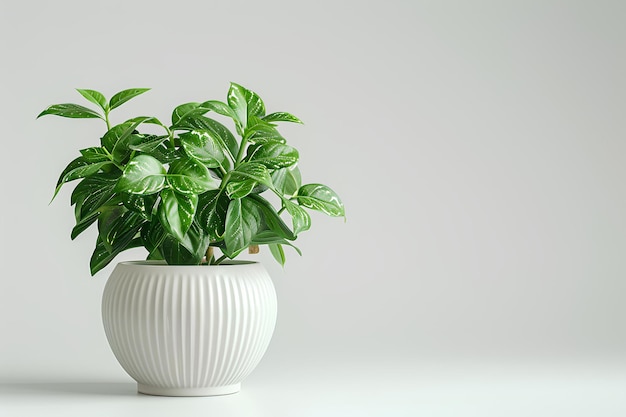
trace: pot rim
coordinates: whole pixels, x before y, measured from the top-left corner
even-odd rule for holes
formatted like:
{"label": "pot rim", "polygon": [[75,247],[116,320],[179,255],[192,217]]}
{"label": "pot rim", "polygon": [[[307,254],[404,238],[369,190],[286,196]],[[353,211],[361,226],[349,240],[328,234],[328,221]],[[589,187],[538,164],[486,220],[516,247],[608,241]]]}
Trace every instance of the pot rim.
{"label": "pot rim", "polygon": [[179,268],[210,268],[210,269],[222,267],[232,267],[252,265],[262,265],[259,261],[239,260],[229,260],[217,265],[172,265],[168,264],[164,261],[158,260],[130,260],[128,261],[121,261],[117,263],[117,265],[132,266],[151,267],[162,268],[166,267]]}

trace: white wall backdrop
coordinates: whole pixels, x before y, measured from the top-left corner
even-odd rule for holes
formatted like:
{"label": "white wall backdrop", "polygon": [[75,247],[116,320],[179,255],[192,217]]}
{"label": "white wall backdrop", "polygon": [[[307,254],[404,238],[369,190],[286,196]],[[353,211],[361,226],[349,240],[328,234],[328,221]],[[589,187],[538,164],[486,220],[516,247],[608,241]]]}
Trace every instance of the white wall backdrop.
{"label": "white wall backdrop", "polygon": [[[54,2],[4,2],[0,8],[0,105],[2,169],[0,277],[0,381],[122,378],[124,374],[108,349],[100,321],[100,296],[111,266],[91,279],[88,266],[96,231],[70,241],[73,213],[69,206],[70,187],[66,187],[52,205],[48,205],[58,174],[82,147],[94,146],[103,132],[98,121],[34,117],[49,104],[83,100],[73,88],[93,88],[110,94],[129,87],[153,87],[152,91],[130,102],[116,117],[150,114],[167,120],[173,107],[183,102],[224,99],[230,80],[259,92],[271,111],[288,110],[306,121],[304,126],[285,126],[285,136],[300,152],[304,181],[328,183],[345,199],[347,222],[313,214],[313,228],[298,239],[304,257],[291,253],[283,271],[266,252],[259,255],[274,277],[279,295],[279,320],[274,339],[259,373],[298,364],[384,362],[401,356],[415,361],[435,359],[535,358],[626,359],[626,135],[626,47],[625,1],[330,1],[292,2],[275,0],[222,2],[181,0],[175,2],[58,0]],[[144,252],[133,249],[119,259],[143,258]]]}

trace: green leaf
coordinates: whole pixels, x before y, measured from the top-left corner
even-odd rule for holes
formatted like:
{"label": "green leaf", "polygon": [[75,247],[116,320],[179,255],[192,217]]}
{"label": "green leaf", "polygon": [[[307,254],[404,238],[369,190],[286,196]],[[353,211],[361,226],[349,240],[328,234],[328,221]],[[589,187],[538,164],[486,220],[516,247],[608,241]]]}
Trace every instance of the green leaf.
{"label": "green leaf", "polygon": [[308,213],[302,208],[296,204],[286,199],[283,199],[283,204],[287,211],[292,217],[292,221],[293,231],[295,235],[297,235],[302,232],[310,229],[311,223],[311,219]]}
{"label": "green leaf", "polygon": [[301,185],[301,176],[300,171],[297,165],[276,170],[271,174],[272,179],[275,189],[287,197],[290,198],[296,194]]}
{"label": "green leaf", "polygon": [[345,211],[343,203],[337,194],[327,186],[320,184],[306,184],[299,188],[297,195],[297,201],[302,206],[322,212],[330,216],[337,217],[345,216]]}
{"label": "green leaf", "polygon": [[232,180],[228,183],[226,188],[228,195],[231,199],[236,198],[234,199],[242,198],[250,194],[254,189],[257,185],[256,181],[250,179],[246,179],[241,181],[232,181]]}
{"label": "green leaf", "polygon": [[220,123],[212,119],[202,116],[190,116],[185,118],[175,125],[173,128],[178,130],[182,129],[186,130],[209,131],[213,138],[219,138],[223,143],[223,147],[228,149],[230,158],[234,161],[239,149],[239,144],[230,130]]}
{"label": "green leaf", "polygon": [[105,133],[101,140],[102,146],[112,153],[114,152],[116,147],[121,143],[127,147],[128,147],[128,138],[132,135],[136,128],[141,122],[140,121],[136,122],[125,122],[121,124],[114,126]]}
{"label": "green leaf", "polygon": [[303,124],[301,120],[295,116],[289,113],[285,112],[275,112],[263,117],[263,120],[267,122],[289,122]]}
{"label": "green leaf", "polygon": [[133,194],[150,194],[158,192],[164,187],[166,172],[165,167],[155,158],[149,155],[141,154],[134,157],[127,165],[116,187],[116,191],[123,192],[127,192]]}
{"label": "green leaf", "polygon": [[263,224],[277,236],[283,239],[293,240],[296,239],[296,235],[291,230],[285,223],[269,201],[258,195],[253,194],[246,199],[255,204],[257,208],[263,217]]}
{"label": "green leaf", "polygon": [[68,103],[62,104],[53,105],[49,107],[38,115],[37,118],[46,115],[55,115],[63,117],[72,118],[98,118],[103,119],[103,117],[98,113],[90,109],[80,105]]}
{"label": "green leaf", "polygon": [[255,124],[250,128],[246,130],[245,136],[251,144],[261,144],[274,142],[279,143],[285,143],[286,139],[281,135],[275,127],[259,119],[260,123]]}
{"label": "green leaf", "polygon": [[208,235],[198,226],[196,222],[193,222],[182,242],[167,234],[161,248],[161,252],[167,263],[172,265],[196,265],[200,263],[209,245],[210,241]]}
{"label": "green leaf", "polygon": [[230,202],[226,217],[224,240],[226,244],[226,255],[232,258],[236,256],[251,244],[252,239],[259,228],[261,219],[258,211],[255,205],[249,200],[245,198],[243,199],[235,199]]}
{"label": "green leaf", "polygon": [[104,209],[98,220],[99,238],[109,252],[115,252],[117,249],[126,247],[139,233],[145,221],[139,214],[129,211],[124,206],[117,206]]}
{"label": "green leaf", "polygon": [[158,198],[158,194],[153,194],[147,195],[127,194],[123,194],[122,200],[123,204],[126,208],[139,214],[145,219],[149,221],[152,220],[152,216],[154,211],[154,207]]}
{"label": "green leaf", "polygon": [[247,149],[248,154],[246,160],[248,161],[262,164],[269,169],[276,169],[285,168],[296,164],[299,158],[299,154],[296,149],[287,145],[279,143],[268,143],[264,144],[251,146]]}
{"label": "green leaf", "polygon": [[161,144],[161,145],[151,151],[146,153],[158,160],[163,164],[168,164],[180,159],[182,159],[186,157],[182,151],[178,149],[172,149]]}
{"label": "green leaf", "polygon": [[284,246],[289,246],[293,248],[301,257],[302,255],[301,250],[289,241],[270,230],[264,230],[257,233],[253,239],[251,244],[263,245],[276,244],[280,244]]}
{"label": "green leaf", "polygon": [[270,251],[274,258],[280,265],[284,267],[286,260],[285,254],[281,244],[268,244]]}
{"label": "green leaf", "polygon": [[128,123],[133,123],[138,122],[144,124],[152,124],[164,127],[166,126],[158,119],[154,117],[138,116],[140,117],[135,117],[130,119],[125,122]]}
{"label": "green leaf", "polygon": [[109,252],[103,242],[98,237],[96,247],[92,255],[90,262],[90,268],[92,276],[105,267],[120,253],[128,249],[142,246],[142,240],[139,238],[132,239],[124,245],[120,243],[113,247],[113,251]]}
{"label": "green leaf", "polygon": [[150,221],[152,222],[147,222],[142,225],[141,234],[143,245],[149,252],[148,259],[159,258],[161,255],[159,248],[164,242],[167,235],[160,221]]}
{"label": "green leaf", "polygon": [[109,252],[113,252],[113,248],[112,244],[117,233],[119,233],[119,225],[120,218],[129,211],[123,206],[111,206],[109,207],[104,207],[101,212],[98,218],[98,224],[99,238]]}
{"label": "green leaf", "polygon": [[198,131],[193,130],[179,135],[181,142],[186,154],[204,163],[204,165],[210,168],[216,168],[223,165],[226,158],[224,146],[223,142],[218,138],[214,137],[212,132],[208,130]]}
{"label": "green leaf", "polygon": [[95,163],[99,162],[110,161],[109,155],[105,149],[101,147],[92,147],[80,150],[81,155],[83,156],[84,160],[90,163]]}
{"label": "green leaf", "polygon": [[172,123],[175,126],[179,124],[187,118],[193,116],[199,116],[206,113],[210,110],[201,106],[200,108],[200,103],[194,102],[185,103],[178,106],[174,109],[171,117]]}
{"label": "green leaf", "polygon": [[261,117],[265,116],[266,111],[264,103],[260,96],[254,92],[248,89],[244,89],[247,103],[248,117],[254,116],[257,117]]}
{"label": "green leaf", "polygon": [[64,183],[74,180],[90,176],[96,173],[106,166],[112,163],[109,161],[94,163],[89,163],[82,157],[77,158],[70,163],[62,173],[59,179],[52,199],[54,199]]}
{"label": "green leaf", "polygon": [[146,153],[151,153],[156,149],[164,142],[168,140],[168,136],[144,135],[131,135],[131,139],[129,145],[128,144],[129,149]]}
{"label": "green leaf", "polygon": [[247,121],[248,113],[246,97],[245,92],[245,88],[235,83],[231,82],[229,91],[227,96],[227,100],[228,104],[234,112],[236,116],[236,121],[238,121],[243,130],[247,125]]}
{"label": "green leaf", "polygon": [[126,122],[111,128],[103,137],[101,141],[103,146],[111,153],[116,162],[122,162],[130,153],[130,144],[139,140],[137,139],[131,139],[133,133],[139,125],[151,117],[143,117],[134,118],[132,122]]}
{"label": "green leaf", "polygon": [[209,236],[211,241],[217,241],[223,239],[225,228],[226,215],[230,201],[228,197],[223,194],[220,190],[211,190],[199,195],[197,211],[197,220],[200,226]]}
{"label": "green leaf", "polygon": [[216,113],[232,118],[233,120],[237,120],[237,114],[227,104],[220,101],[215,100],[212,100],[201,103],[199,107],[216,112]]}
{"label": "green leaf", "polygon": [[161,200],[158,211],[160,221],[166,231],[177,239],[182,242],[186,233],[189,229],[194,218],[198,202],[198,195],[194,194],[180,194],[170,189],[165,189],[160,192]]}
{"label": "green leaf", "polygon": [[265,166],[257,163],[246,162],[241,164],[237,169],[231,172],[231,177],[226,187],[228,193],[230,198],[242,198],[254,191],[258,183],[259,183],[267,187],[271,187],[271,179],[269,172]]}
{"label": "green leaf", "polygon": [[263,165],[259,163],[253,162],[246,162],[239,165],[235,170],[231,171],[233,181],[239,181],[249,179],[253,180],[257,182],[268,186],[272,186],[271,177],[267,168]]}
{"label": "green leaf", "polygon": [[133,212],[126,211],[120,217],[116,211],[110,222],[100,228],[96,246],[90,262],[92,276],[107,265],[116,256],[123,251],[131,248],[143,246],[143,240],[137,236],[140,232],[145,221],[141,216]]}
{"label": "green leaf", "polygon": [[199,162],[190,158],[173,161],[171,164],[167,176],[168,183],[177,191],[184,194],[198,194],[203,193],[211,189],[215,189],[219,187],[218,182],[210,174],[206,166]]}
{"label": "green leaf", "polygon": [[241,127],[244,129],[248,126],[249,120],[253,117],[263,117],[265,114],[265,106],[261,98],[254,92],[236,83],[231,83],[227,99],[229,106],[235,111],[236,118],[240,123]]}
{"label": "green leaf", "polygon": [[116,94],[110,99],[109,104],[109,108],[112,110],[118,107],[133,98],[145,92],[151,90],[148,88],[136,88],[124,90]]}
{"label": "green leaf", "polygon": [[73,240],[97,221],[100,213],[98,212],[94,212],[89,216],[80,220],[73,228],[71,232],[71,240]]}
{"label": "green leaf", "polygon": [[102,174],[86,178],[77,185],[71,195],[71,205],[76,204],[77,221],[90,217],[93,213],[97,212],[99,208],[109,201],[114,196],[114,189],[118,180],[118,175]]}
{"label": "green leaf", "polygon": [[103,94],[97,91],[88,89],[77,89],[78,92],[85,98],[91,102],[97,105],[106,112],[108,107],[107,101]]}

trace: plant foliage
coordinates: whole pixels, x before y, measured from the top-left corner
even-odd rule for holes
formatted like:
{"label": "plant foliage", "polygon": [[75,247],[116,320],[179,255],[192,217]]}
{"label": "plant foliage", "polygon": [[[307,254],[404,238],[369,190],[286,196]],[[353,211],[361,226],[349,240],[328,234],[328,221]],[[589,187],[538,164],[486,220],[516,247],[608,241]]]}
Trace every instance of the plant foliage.
{"label": "plant foliage", "polygon": [[[93,224],[97,225],[98,235],[90,266],[92,275],[102,269],[124,250],[144,246],[148,252],[148,259],[159,259],[175,265],[216,264],[235,257],[251,245],[267,245],[276,260],[284,266],[285,258],[284,246],[289,246],[300,252],[292,243],[300,232],[310,229],[311,219],[305,208],[319,211],[334,217],[346,216],[339,195],[323,184],[302,184],[298,164],[299,154],[278,131],[277,122],[303,123],[297,117],[285,112],[266,113],[265,103],[256,93],[232,82],[225,102],[213,100],[181,104],[172,111],[171,124],[165,124],[154,117],[137,117],[112,126],[109,117],[110,111],[150,89],[138,88],[121,91],[108,100],[96,90],[77,89],[83,97],[97,106],[97,111],[77,104],[59,104],[51,106],[38,115],[102,119],[108,128],[101,137],[99,146],[86,147],[62,172],[57,182],[54,197],[66,182],[80,180],[70,198],[75,210],[76,224],[70,236],[74,239]],[[140,132],[148,124],[157,125],[162,134],[158,135]],[[281,204],[277,209],[264,197],[264,193],[274,193]],[[235,134],[211,115],[229,119],[234,126]],[[223,255],[214,256],[216,247]]]}

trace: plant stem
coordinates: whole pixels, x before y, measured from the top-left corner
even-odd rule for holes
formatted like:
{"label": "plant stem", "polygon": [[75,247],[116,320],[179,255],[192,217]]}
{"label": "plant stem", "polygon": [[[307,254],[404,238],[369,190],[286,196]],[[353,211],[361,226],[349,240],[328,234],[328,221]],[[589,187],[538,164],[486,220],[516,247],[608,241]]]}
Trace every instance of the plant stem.
{"label": "plant stem", "polygon": [[109,112],[109,111],[110,110],[105,110],[105,120],[107,127],[107,131],[110,130]]}
{"label": "plant stem", "polygon": [[242,136],[242,140],[235,163],[235,167],[241,162],[244,156],[245,149],[247,145],[248,141],[248,139],[245,134]]}
{"label": "plant stem", "polygon": [[207,265],[211,265],[212,264],[211,260],[212,261],[214,255],[213,254],[213,247],[209,246],[207,249],[206,254]]}
{"label": "plant stem", "polygon": [[222,255],[222,256],[215,260],[213,264],[214,265],[218,265],[226,259],[227,257],[226,255]]}

